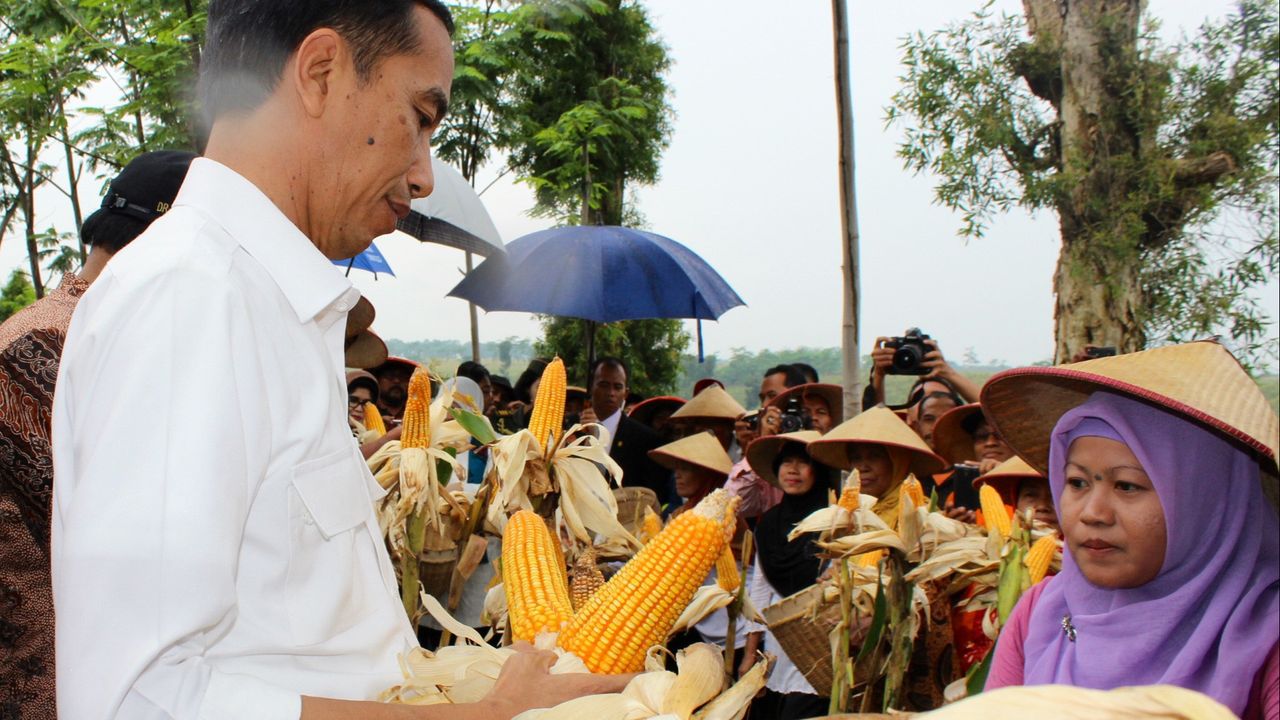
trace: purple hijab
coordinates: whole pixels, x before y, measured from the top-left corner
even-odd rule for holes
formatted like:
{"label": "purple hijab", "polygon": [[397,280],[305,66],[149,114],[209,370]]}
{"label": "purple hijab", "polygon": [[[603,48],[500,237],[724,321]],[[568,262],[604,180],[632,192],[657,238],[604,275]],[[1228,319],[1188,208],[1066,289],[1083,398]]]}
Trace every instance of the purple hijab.
{"label": "purple hijab", "polygon": [[[1089,583],[1066,551],[1061,572],[1047,584],[1032,611],[1024,649],[1024,683],[1029,685],[1054,683],[1099,689],[1166,683],[1196,690],[1215,698],[1240,715],[1244,711],[1254,679],[1280,637],[1280,521],[1260,490],[1260,466],[1249,454],[1218,435],[1190,421],[1132,399],[1099,391],[1082,405],[1064,414],[1053,430],[1048,473],[1056,507],[1060,510],[1067,450],[1076,437],[1101,436],[1124,442],[1141,462],[1156,489],[1164,511],[1168,538],[1163,567],[1154,580],[1134,589],[1103,589]],[[1077,635],[1073,642],[1067,638],[1062,619],[1068,615]]]}

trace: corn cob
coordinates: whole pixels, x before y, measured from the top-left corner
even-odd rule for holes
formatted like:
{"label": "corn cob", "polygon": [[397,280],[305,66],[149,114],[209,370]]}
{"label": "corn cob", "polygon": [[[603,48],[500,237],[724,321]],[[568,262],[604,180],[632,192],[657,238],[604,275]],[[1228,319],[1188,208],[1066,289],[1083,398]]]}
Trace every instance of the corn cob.
{"label": "corn cob", "polygon": [[726,545],[716,562],[717,583],[719,587],[728,592],[733,593],[737,591],[741,584],[741,578],[736,560],[734,556],[730,545]]}
{"label": "corn cob", "polygon": [[570,598],[575,611],[579,610],[587,601],[604,583],[603,577],[596,563],[596,555],[593,549],[587,548],[577,559],[574,564],[572,580],[570,586]]}
{"label": "corn cob", "polygon": [[1044,579],[1053,558],[1058,549],[1058,542],[1055,536],[1051,534],[1040,538],[1031,547],[1025,559],[1025,563],[1029,571],[1031,585],[1035,585]]}
{"label": "corn cob", "polygon": [[718,488],[692,509],[676,518],[615,575],[578,611],[559,637],[559,646],[579,656],[592,672],[613,674],[639,671],[644,668],[647,649],[663,641],[721,554],[735,526],[738,499]]}
{"label": "corn cob", "polygon": [[860,476],[857,470],[851,471],[851,473],[841,494],[838,502],[838,506],[850,512],[858,510],[860,501]]}
{"label": "corn cob", "polygon": [[572,617],[572,610],[563,572],[555,567],[556,555],[553,546],[558,545],[541,517],[532,511],[522,510],[510,517],[503,536],[502,563],[503,582],[507,596],[509,617],[514,640],[533,641],[538,634],[545,631],[556,632]]}
{"label": "corn cob", "polygon": [[640,530],[640,539],[646,544],[659,534],[663,527],[661,519],[650,507],[646,506],[645,512]]}
{"label": "corn cob", "polygon": [[378,436],[386,435],[387,431],[384,421],[376,405],[371,402],[366,402],[364,406],[364,423],[366,430],[376,432]]}
{"label": "corn cob", "polygon": [[904,496],[910,498],[915,508],[923,508],[927,506],[927,501],[924,496],[922,486],[912,473],[902,483],[900,487],[900,496]]}
{"label": "corn cob", "polygon": [[[551,450],[557,446],[562,433],[567,380],[563,361],[557,356],[547,365],[542,374],[528,427],[536,439],[538,450],[545,455],[549,455]],[[551,442],[548,447],[549,438]]]}
{"label": "corn cob", "polygon": [[418,448],[426,448],[430,446],[431,436],[429,407],[431,400],[431,385],[428,373],[424,368],[419,367],[414,370],[409,383],[402,425],[401,449]]}
{"label": "corn cob", "polygon": [[986,525],[990,531],[998,532],[1002,540],[1007,540],[1011,533],[1011,518],[998,492],[990,484],[984,484],[979,491],[980,504]]}
{"label": "corn cob", "polygon": [[882,549],[876,549],[864,553],[856,558],[857,565],[863,567],[875,567],[886,552]]}

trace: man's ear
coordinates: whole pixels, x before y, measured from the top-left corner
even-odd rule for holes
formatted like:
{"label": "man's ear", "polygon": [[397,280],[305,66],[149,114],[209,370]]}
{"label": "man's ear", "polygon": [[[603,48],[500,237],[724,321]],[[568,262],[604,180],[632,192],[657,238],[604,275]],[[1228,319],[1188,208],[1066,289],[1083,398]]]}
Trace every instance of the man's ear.
{"label": "man's ear", "polygon": [[348,47],[342,38],[332,28],[319,28],[308,35],[299,45],[290,63],[286,65],[286,80],[291,81],[297,96],[306,113],[312,117],[321,117],[328,103],[332,101],[336,80],[347,70],[351,68]]}

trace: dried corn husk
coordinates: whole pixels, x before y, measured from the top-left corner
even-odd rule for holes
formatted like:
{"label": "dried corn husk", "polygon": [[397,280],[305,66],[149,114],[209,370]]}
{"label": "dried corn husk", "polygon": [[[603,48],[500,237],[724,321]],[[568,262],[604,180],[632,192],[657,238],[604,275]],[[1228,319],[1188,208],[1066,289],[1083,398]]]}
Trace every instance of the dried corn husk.
{"label": "dried corn husk", "polygon": [[1106,691],[1067,686],[1044,685],[1036,686],[1010,687],[983,693],[918,717],[933,720],[1021,720],[1028,717],[1051,717],[1061,720],[1092,720],[1096,718],[1108,718],[1112,720],[1164,719],[1171,720],[1230,720],[1236,717],[1230,710],[1213,699],[1194,691],[1168,685],[1123,688]]}

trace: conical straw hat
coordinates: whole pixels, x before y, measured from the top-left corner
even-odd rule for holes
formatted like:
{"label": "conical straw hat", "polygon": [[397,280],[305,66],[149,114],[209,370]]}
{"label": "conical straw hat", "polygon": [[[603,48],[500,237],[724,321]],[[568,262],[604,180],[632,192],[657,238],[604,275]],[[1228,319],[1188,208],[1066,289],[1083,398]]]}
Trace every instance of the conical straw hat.
{"label": "conical straw hat", "polygon": [[676,396],[659,396],[657,397],[649,398],[627,409],[627,415],[645,425],[649,425],[654,414],[663,409],[669,409],[673,411],[686,404],[686,400]]}
{"label": "conical straw hat", "polygon": [[1010,447],[1038,471],[1047,472],[1051,432],[1062,414],[1084,402],[1094,391],[1107,390],[1125,395],[1187,418],[1242,445],[1256,455],[1263,469],[1264,489],[1274,504],[1276,500],[1277,449],[1280,444],[1280,420],[1254,381],[1233,356],[1216,341],[1201,341],[1053,367],[1018,368],[997,374],[983,387],[981,401],[993,426]]}
{"label": "conical straw hat", "polygon": [[941,472],[950,466],[942,458],[935,454],[917,434],[890,409],[880,406],[866,411],[839,425],[809,446],[809,453],[825,465],[846,470],[850,468],[846,446],[855,443],[875,444],[899,448],[911,451],[912,459],[908,470],[921,478]]}
{"label": "conical straw hat", "polygon": [[371,330],[366,329],[360,332],[352,338],[345,340],[344,361],[346,367],[365,369],[379,366],[388,359],[388,350],[383,340]]}
{"label": "conical straw hat", "polygon": [[674,413],[671,417],[679,419],[712,419],[734,421],[746,413],[745,409],[737,402],[722,388],[717,385],[710,385]]}
{"label": "conical straw hat", "polygon": [[779,484],[777,477],[773,470],[772,465],[778,454],[787,443],[798,443],[808,447],[811,442],[821,437],[821,433],[811,430],[804,430],[785,434],[764,436],[753,441],[747,448],[746,456],[749,464],[756,475],[775,486]]}
{"label": "conical straw hat", "polygon": [[1030,478],[1046,478],[1044,474],[1036,470],[1019,457],[1016,456],[1001,463],[985,474],[975,479],[973,483],[974,488],[979,488],[984,484],[990,484],[1008,498],[1016,492],[1018,483],[1022,480]]}
{"label": "conical straw hat", "polygon": [[977,424],[977,417],[981,417],[981,406],[977,403],[971,403],[954,408],[942,415],[934,426],[933,435],[934,445],[938,453],[951,463],[956,464],[975,461],[973,434],[970,428]]}
{"label": "conical straw hat", "polygon": [[727,478],[733,466],[733,462],[715,435],[709,432],[697,433],[649,451],[649,457],[662,466],[673,470],[681,463],[687,463],[707,470]]}
{"label": "conical straw hat", "polygon": [[832,418],[832,428],[843,421],[843,389],[840,385],[821,383],[808,383],[788,388],[769,401],[769,405],[781,407],[790,397],[799,397],[803,398],[813,396],[821,397],[826,403]]}

